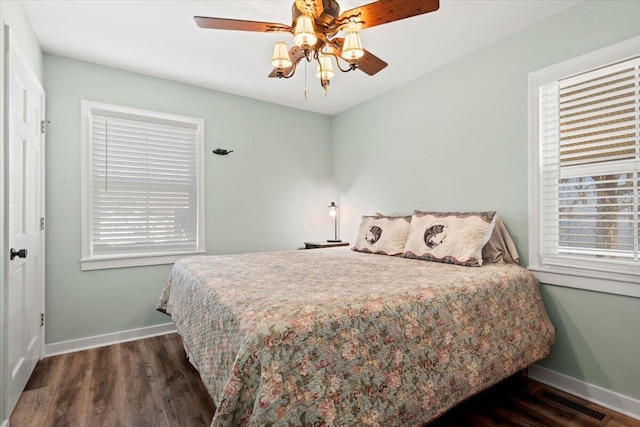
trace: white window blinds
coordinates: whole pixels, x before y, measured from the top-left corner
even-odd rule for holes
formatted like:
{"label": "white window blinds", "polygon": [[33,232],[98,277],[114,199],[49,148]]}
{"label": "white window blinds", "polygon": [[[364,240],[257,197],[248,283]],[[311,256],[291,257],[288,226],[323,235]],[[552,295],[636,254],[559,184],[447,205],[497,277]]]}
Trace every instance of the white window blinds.
{"label": "white window blinds", "polygon": [[539,125],[541,184],[541,248],[544,264],[577,265],[587,268],[640,273],[640,213],[640,57],[629,60],[542,85],[539,89]]}
{"label": "white window blinds", "polygon": [[201,179],[201,120],[117,107],[109,108],[102,103],[86,110],[88,140],[87,179],[85,196],[87,207],[87,248],[83,258],[116,258],[152,256],[198,252],[202,250]]}

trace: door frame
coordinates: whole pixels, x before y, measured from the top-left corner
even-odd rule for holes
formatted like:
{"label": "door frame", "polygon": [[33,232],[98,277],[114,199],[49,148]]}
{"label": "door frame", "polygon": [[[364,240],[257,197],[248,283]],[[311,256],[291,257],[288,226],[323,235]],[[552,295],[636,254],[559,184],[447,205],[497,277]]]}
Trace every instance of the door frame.
{"label": "door frame", "polygon": [[[3,280],[5,284],[3,291],[3,331],[2,384],[3,406],[5,411],[6,420],[0,419],[0,422],[7,421],[10,417],[8,405],[9,366],[8,349],[8,302],[8,284],[10,268],[9,255],[10,251],[9,234],[9,205],[8,201],[10,192],[9,161],[9,138],[13,129],[10,128],[9,92],[10,86],[10,73],[12,69],[10,50],[13,49],[20,61],[22,61],[33,79],[37,83],[42,94],[40,99],[41,119],[46,124],[46,93],[40,81],[37,77],[18,44],[9,25],[3,25],[4,41],[2,48],[2,53],[4,60],[3,114],[4,132],[2,136],[3,143],[4,171],[4,190],[5,198],[3,205],[4,222],[3,226],[4,238],[2,243],[4,251],[4,275]],[[39,271],[38,285],[40,289],[40,313],[45,314],[45,282],[46,222],[45,229],[40,229],[40,250],[38,266]],[[40,198],[40,218],[45,218],[46,205],[45,166],[45,133],[40,132],[40,187],[41,191]],[[40,326],[39,361],[45,357],[45,326]]]}

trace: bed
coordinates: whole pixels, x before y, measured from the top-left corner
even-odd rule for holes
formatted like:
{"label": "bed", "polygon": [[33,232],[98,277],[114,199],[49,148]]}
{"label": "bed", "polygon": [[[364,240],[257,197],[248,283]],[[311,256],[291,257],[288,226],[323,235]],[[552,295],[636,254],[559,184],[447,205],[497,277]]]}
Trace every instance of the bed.
{"label": "bed", "polygon": [[493,263],[477,268],[351,251],[347,248],[187,257],[175,263],[158,304],[158,309],[170,315],[217,408],[211,426],[268,426],[273,425],[320,426],[420,426],[437,417],[460,402],[546,357],[554,340],[554,330],[543,307],[535,278],[525,269],[512,263]]}

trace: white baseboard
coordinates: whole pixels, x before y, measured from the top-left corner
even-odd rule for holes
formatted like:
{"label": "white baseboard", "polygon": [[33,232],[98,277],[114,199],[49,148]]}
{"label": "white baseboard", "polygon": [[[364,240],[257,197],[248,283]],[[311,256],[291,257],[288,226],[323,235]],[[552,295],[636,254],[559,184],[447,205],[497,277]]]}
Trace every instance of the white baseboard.
{"label": "white baseboard", "polygon": [[533,365],[528,370],[530,378],[552,387],[571,394],[575,396],[633,418],[640,420],[640,400],[630,397],[621,394],[574,378],[539,366]]}
{"label": "white baseboard", "polygon": [[45,346],[45,357],[47,357],[101,347],[120,343],[162,335],[176,332],[175,326],[172,322],[163,324],[118,332],[62,342],[47,344]]}

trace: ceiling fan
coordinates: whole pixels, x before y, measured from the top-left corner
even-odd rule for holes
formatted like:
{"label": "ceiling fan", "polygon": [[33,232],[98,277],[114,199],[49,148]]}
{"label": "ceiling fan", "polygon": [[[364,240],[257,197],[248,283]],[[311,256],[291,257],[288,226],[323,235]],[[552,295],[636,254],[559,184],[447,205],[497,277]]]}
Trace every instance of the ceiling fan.
{"label": "ceiling fan", "polygon": [[[315,60],[318,64],[317,76],[326,93],[331,79],[335,74],[331,59],[334,58],[338,69],[344,73],[358,69],[369,75],[374,75],[386,67],[387,63],[363,48],[358,34],[360,30],[392,22],[435,11],[439,8],[439,0],[380,0],[340,13],[340,6],[336,0],[295,0],[292,7],[292,25],[276,23],[196,16],[194,18],[200,28],[262,32],[292,33],[294,45],[288,51],[286,42],[276,42],[271,62],[274,67],[269,78],[289,78],[293,76],[300,61],[305,58],[308,62]],[[345,37],[338,37],[339,32],[345,32]],[[341,66],[340,61],[347,63],[345,69]]]}

